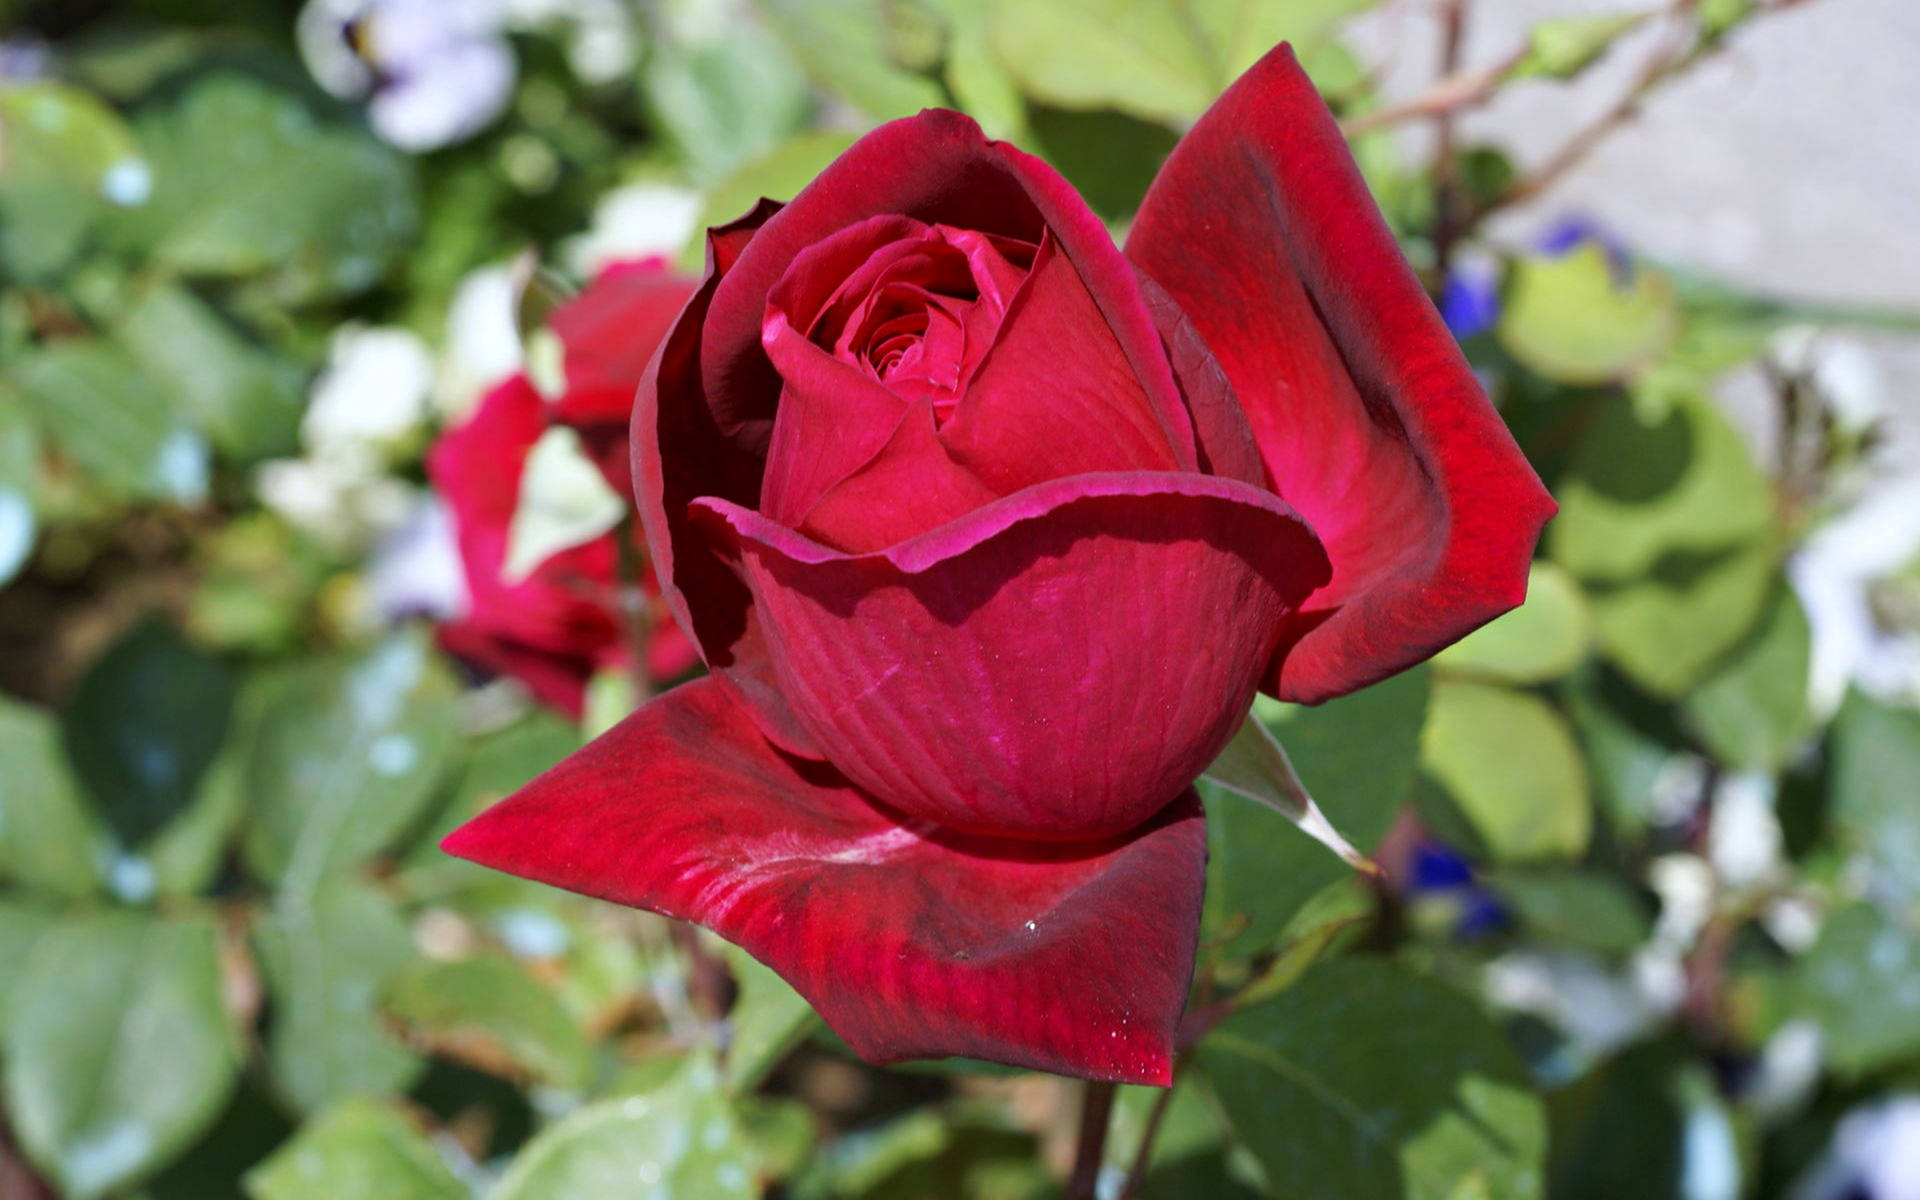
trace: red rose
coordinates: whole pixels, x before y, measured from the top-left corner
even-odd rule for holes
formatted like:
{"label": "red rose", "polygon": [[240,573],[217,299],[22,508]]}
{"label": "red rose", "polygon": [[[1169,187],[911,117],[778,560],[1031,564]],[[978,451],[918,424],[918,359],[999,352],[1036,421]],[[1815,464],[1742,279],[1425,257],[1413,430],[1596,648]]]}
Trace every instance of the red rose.
{"label": "red rose", "polygon": [[[545,557],[519,577],[506,569],[510,536],[529,457],[544,435],[555,429],[570,430],[617,497],[631,493],[628,435],[633,399],[649,358],[695,287],[657,260],[614,264],[551,315],[550,326],[563,348],[565,391],[550,402],[523,372],[491,390],[466,422],[442,436],[427,457],[428,475],[450,507],[469,592],[467,615],[440,628],[441,643],[451,652],[488,669],[517,677],[542,702],[579,717],[586,682],[595,671],[625,662],[629,643],[628,618],[621,605],[619,530],[613,529]],[[665,679],[682,674],[697,661],[693,646],[669,616],[648,579],[648,595],[654,611],[646,664],[651,677]],[[635,562],[645,552],[635,541]]]}
{"label": "red rose", "polygon": [[708,275],[651,366],[635,412],[635,481],[655,565],[714,676],[675,690],[447,840],[449,851],[536,879],[700,922],[743,946],[789,979],[856,1050],[877,1061],[956,1053],[1105,1079],[1165,1084],[1193,961],[1206,858],[1203,816],[1191,785],[1243,719],[1256,686],[1316,702],[1400,671],[1520,601],[1535,537],[1553,505],[1486,400],[1383,223],[1330,116],[1284,46],[1252,68],[1185,137],[1146,197],[1124,256],[1083,201],[1049,167],[942,110],[887,125],[861,140],[784,209],[770,204],[711,234]]}

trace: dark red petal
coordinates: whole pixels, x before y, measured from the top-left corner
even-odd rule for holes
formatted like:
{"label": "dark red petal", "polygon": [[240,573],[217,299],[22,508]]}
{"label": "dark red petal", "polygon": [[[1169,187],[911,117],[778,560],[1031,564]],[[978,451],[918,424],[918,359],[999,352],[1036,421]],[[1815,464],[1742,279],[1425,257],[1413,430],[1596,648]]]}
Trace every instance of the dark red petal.
{"label": "dark red petal", "polygon": [[1184,473],[1121,472],[1049,481],[987,505],[950,524],[877,553],[844,555],[734,504],[696,501],[695,513],[717,542],[733,540],[765,627],[778,685],[811,738],[850,779],[890,805],[951,828],[1008,836],[1071,839],[1108,835],[1134,827],[1192,783],[1241,723],[1285,612],[1326,579],[1326,561],[1306,526],[1268,491],[1235,481]]}
{"label": "dark red petal", "polygon": [[1001,495],[1045,480],[1094,472],[1130,470],[1169,471],[1177,469],[1177,458],[1123,349],[1107,327],[1087,287],[1051,238],[1042,244],[1027,279],[1014,298],[996,339],[940,436],[957,461]]}
{"label": "dark red petal", "polygon": [[1553,504],[1487,400],[1379,215],[1335,122],[1284,44],[1247,71],[1182,140],[1155,180],[1132,227],[1127,253],[1181,305],[1223,366],[1251,420],[1274,485],[1325,540],[1334,578],[1292,618],[1270,682],[1284,698],[1316,702],[1357,688],[1411,665],[1522,600],[1531,550]]}
{"label": "dark red petal", "polygon": [[714,291],[761,224],[780,208],[765,200],[737,222],[709,232],[708,275],[648,365],[637,393],[631,436],[635,496],[654,572],[675,618],[694,639],[704,661],[751,711],[765,733],[787,751],[818,757],[818,752],[794,719],[772,679],[749,590],[688,520],[688,505],[698,496],[717,496],[754,507],[759,501],[767,425],[757,450],[718,429],[699,382],[699,357],[702,327]]}
{"label": "dark red petal", "polygon": [[501,577],[521,476],[532,446],[547,429],[550,414],[546,402],[523,377],[515,376],[490,391],[467,421],[444,434],[427,455],[428,478],[448,505],[468,591],[468,612],[451,635],[450,648],[482,666],[521,678],[541,701],[577,713],[579,686],[606,655],[624,642],[617,598],[618,545],[610,533],[550,556],[525,579],[510,584]]}
{"label": "dark red petal", "polygon": [[1205,859],[1204,817],[1191,791],[1126,837],[1103,843],[1047,846],[929,835],[876,807],[827,767],[786,757],[770,746],[715,680],[687,684],[656,700],[516,794],[448,836],[447,852],[552,885],[701,923],[740,945],[789,980],[849,1044],[871,1061],[962,1055],[1093,1078],[1154,1085],[1169,1082],[1174,1032],[1193,968]]}
{"label": "dark red petal", "polygon": [[745,434],[770,421],[779,383],[759,341],[768,294],[799,254],[848,226],[888,213],[1034,243],[1049,231],[1083,279],[1151,401],[1183,470],[1194,466],[1193,434],[1132,271],[1099,219],[1057,171],[1007,144],[987,140],[973,121],[957,113],[936,109],[889,123],[863,137],[761,227],[714,294],[700,354],[703,384],[720,430]]}
{"label": "dark red petal", "polygon": [[1148,276],[1140,274],[1141,291],[1159,331],[1193,422],[1200,465],[1203,472],[1267,487],[1267,475],[1252,428],[1223,368],[1180,307]]}
{"label": "dark red petal", "polygon": [[951,456],[937,433],[932,400],[921,399],[900,418],[888,442],[871,459],[832,488],[793,527],[830,546],[856,553],[882,549],[957,519],[1000,497]]}
{"label": "dark red petal", "polygon": [[664,259],[618,261],[608,266],[582,291],[551,313],[549,324],[562,343],[567,390],[554,407],[559,420],[582,426],[611,422],[624,428],[630,419],[636,389],[649,359],[697,286],[673,270]]}
{"label": "dark red petal", "polygon": [[909,405],[873,376],[809,341],[777,310],[769,310],[765,334],[767,350],[779,366],[784,384],[762,487],[760,507],[772,520],[795,526],[822,495],[885,447]]}

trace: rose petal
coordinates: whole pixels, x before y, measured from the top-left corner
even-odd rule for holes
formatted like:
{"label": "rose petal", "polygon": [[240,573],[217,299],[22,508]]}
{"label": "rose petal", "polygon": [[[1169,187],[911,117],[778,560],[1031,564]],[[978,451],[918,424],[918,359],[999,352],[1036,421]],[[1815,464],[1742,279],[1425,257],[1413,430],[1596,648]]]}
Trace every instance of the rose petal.
{"label": "rose petal", "polygon": [[1014,298],[998,336],[940,436],[957,461],[1001,495],[1050,479],[1095,472],[1128,470],[1171,471],[1179,464],[1135,371],[1087,287],[1051,237],[1042,244],[1027,279]]}
{"label": "rose petal", "polygon": [[766,345],[785,381],[761,492],[760,508],[772,519],[795,526],[821,496],[875,455],[888,442],[909,406],[877,379],[807,340],[778,309],[770,309],[765,329]]}
{"label": "rose petal", "polygon": [[1274,485],[1322,536],[1333,564],[1333,579],[1292,618],[1270,684],[1288,699],[1317,701],[1358,688],[1418,661],[1522,600],[1531,549],[1554,506],[1484,395],[1380,217],[1335,122],[1284,44],[1247,71],[1182,140],[1155,180],[1132,227],[1126,252],[1181,305],[1225,369],[1251,421]]}
{"label": "rose petal", "polygon": [[678,275],[664,259],[617,261],[603,270],[585,289],[553,311],[548,322],[563,345],[567,390],[555,406],[559,419],[585,428],[606,422],[624,429],[630,420],[637,385],[651,356],[694,291],[696,283]]}
{"label": "rose petal", "polygon": [[[569,711],[578,710],[573,680],[581,681],[624,639],[614,595],[619,545],[610,533],[546,556],[526,579],[510,584],[502,578],[508,543],[529,452],[550,426],[546,402],[521,375],[495,386],[466,421],[444,434],[427,455],[428,476],[449,507],[469,595],[468,612],[455,635],[463,657],[524,679],[540,699]],[[500,643],[494,651],[479,648],[485,639]]]}
{"label": "rose petal", "polygon": [[1139,274],[1141,290],[1163,342],[1194,425],[1201,471],[1264,487],[1271,487],[1252,428],[1223,368],[1180,307],[1149,276]]}
{"label": "rose petal", "polygon": [[1204,817],[1191,791],[1128,836],[1105,843],[1045,846],[928,835],[870,803],[829,768],[781,756],[714,680],[700,680],[659,698],[524,789],[448,836],[447,852],[552,885],[698,922],[740,945],[789,980],[854,1049],[874,1062],[956,1054],[1111,1081],[1164,1084],[1170,1079],[1173,1034],[1193,968],[1205,859]]}
{"label": "rose petal", "polygon": [[1105,226],[1065,180],[1047,164],[1002,142],[989,141],[971,119],[950,111],[934,109],[884,125],[863,137],[763,225],[716,290],[706,321],[701,357],[703,389],[721,431],[747,433],[770,418],[780,385],[759,341],[768,294],[800,253],[849,226],[888,213],[1037,244],[1048,231],[1084,281],[1148,396],[1182,470],[1195,466],[1192,430],[1130,266],[1114,246]]}
{"label": "rose petal", "polygon": [[637,394],[631,437],[635,496],[654,571],[675,618],[694,639],[706,664],[753,714],[765,734],[789,752],[820,757],[773,682],[749,591],[688,520],[688,506],[695,497],[711,495],[750,505],[758,504],[765,442],[770,425],[742,441],[721,431],[700,389],[698,366],[700,331],[714,291],[760,225],[780,207],[765,200],[736,222],[708,232],[708,275],[649,364]]}
{"label": "rose petal", "polygon": [[999,494],[954,460],[937,433],[932,400],[922,399],[901,417],[888,443],[869,460],[827,492],[793,527],[828,545],[853,553],[879,550],[945,524],[999,498]]}
{"label": "rose petal", "polygon": [[709,498],[695,503],[695,516],[719,543],[732,541],[755,596],[779,688],[815,744],[855,783],[897,808],[955,829],[999,835],[1071,839],[1107,835],[1136,826],[1195,780],[1242,720],[1284,613],[1326,578],[1325,558],[1307,527],[1271,493],[1236,481],[1181,473],[1121,472],[1049,481],[973,511],[958,521],[876,553],[844,555],[737,505]]}

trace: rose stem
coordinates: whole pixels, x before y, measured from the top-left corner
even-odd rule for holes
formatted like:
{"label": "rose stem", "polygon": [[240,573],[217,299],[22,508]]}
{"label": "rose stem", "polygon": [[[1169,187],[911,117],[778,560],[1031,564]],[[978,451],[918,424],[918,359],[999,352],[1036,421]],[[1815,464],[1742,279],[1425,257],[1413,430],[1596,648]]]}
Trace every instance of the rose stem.
{"label": "rose stem", "polygon": [[1097,1183],[1102,1165],[1116,1087],[1112,1082],[1088,1081],[1083,1085],[1081,1114],[1075,1160],[1063,1200],[1094,1200]]}
{"label": "rose stem", "polygon": [[[626,627],[631,684],[636,707],[651,700],[655,685],[648,669],[648,652],[653,620],[644,588],[645,559],[636,542],[637,525],[631,512],[619,525],[619,590],[627,618]],[[685,921],[669,920],[672,940],[686,961],[686,990],[696,1013],[705,1021],[717,1026],[731,1007],[732,980],[725,964],[708,950],[694,925]]]}
{"label": "rose stem", "polygon": [[1177,1081],[1180,1064],[1175,1065],[1175,1080],[1157,1096],[1147,1118],[1133,1161],[1117,1200],[1128,1200],[1137,1193],[1151,1165],[1153,1147],[1171,1103]]}

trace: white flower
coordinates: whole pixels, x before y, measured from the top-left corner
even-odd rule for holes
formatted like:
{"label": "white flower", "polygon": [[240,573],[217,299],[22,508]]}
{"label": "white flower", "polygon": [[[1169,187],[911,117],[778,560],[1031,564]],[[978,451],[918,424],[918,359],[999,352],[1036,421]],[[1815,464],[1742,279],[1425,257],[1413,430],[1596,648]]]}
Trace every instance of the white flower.
{"label": "white flower", "polygon": [[522,368],[523,352],[514,314],[515,288],[512,267],[504,264],[479,268],[469,273],[458,286],[449,308],[436,392],[441,418],[452,423],[464,417],[487,390]]}
{"label": "white flower", "polygon": [[1837,709],[1848,687],[1855,682],[1882,696],[1911,694],[1920,687],[1920,647],[1912,636],[1891,635],[1878,626],[1869,597],[1870,584],[1896,572],[1920,556],[1920,478],[1882,487],[1815,532],[1787,563],[1788,577],[1808,616],[1812,637],[1809,703],[1816,718],[1829,718]]}
{"label": "white flower", "polygon": [[1708,858],[1724,886],[1737,890],[1765,886],[1781,875],[1782,830],[1774,811],[1775,781],[1765,772],[1742,772],[1721,777],[1715,788],[1708,837]]}
{"label": "white flower", "polygon": [[695,232],[703,204],[699,192],[656,182],[631,184],[611,190],[598,200],[590,229],[566,247],[568,263],[581,278],[591,278],[612,261],[658,256],[676,258]]}
{"label": "white flower", "polygon": [[467,610],[469,598],[450,511],[436,496],[422,496],[406,519],[385,537],[372,553],[367,572],[368,599],[381,623],[390,623],[423,614],[439,621],[457,618]]}
{"label": "white flower", "polygon": [[1801,1182],[1794,1194],[1798,1200],[1836,1200],[1864,1196],[1877,1200],[1920,1200],[1920,1096],[1900,1095],[1853,1111],[1841,1121],[1823,1159]]}
{"label": "white flower", "polygon": [[417,335],[400,328],[347,325],[337,329],[330,344],[328,362],[314,384],[302,425],[302,442],[310,454],[333,455],[363,453],[376,457],[405,443],[424,423],[434,364],[428,347]]}
{"label": "white flower", "polygon": [[377,465],[350,454],[323,457],[274,460],[262,464],[256,476],[256,489],[264,504],[290,522],[342,553],[358,549],[402,523],[417,504],[417,490],[401,480],[380,473]]}
{"label": "white flower", "polygon": [[498,0],[311,0],[299,18],[296,36],[313,77],[330,93],[349,100],[369,97],[370,122],[383,139],[404,149],[421,152],[461,141],[489,125],[508,104],[515,77],[515,61],[503,31],[506,11]]}

